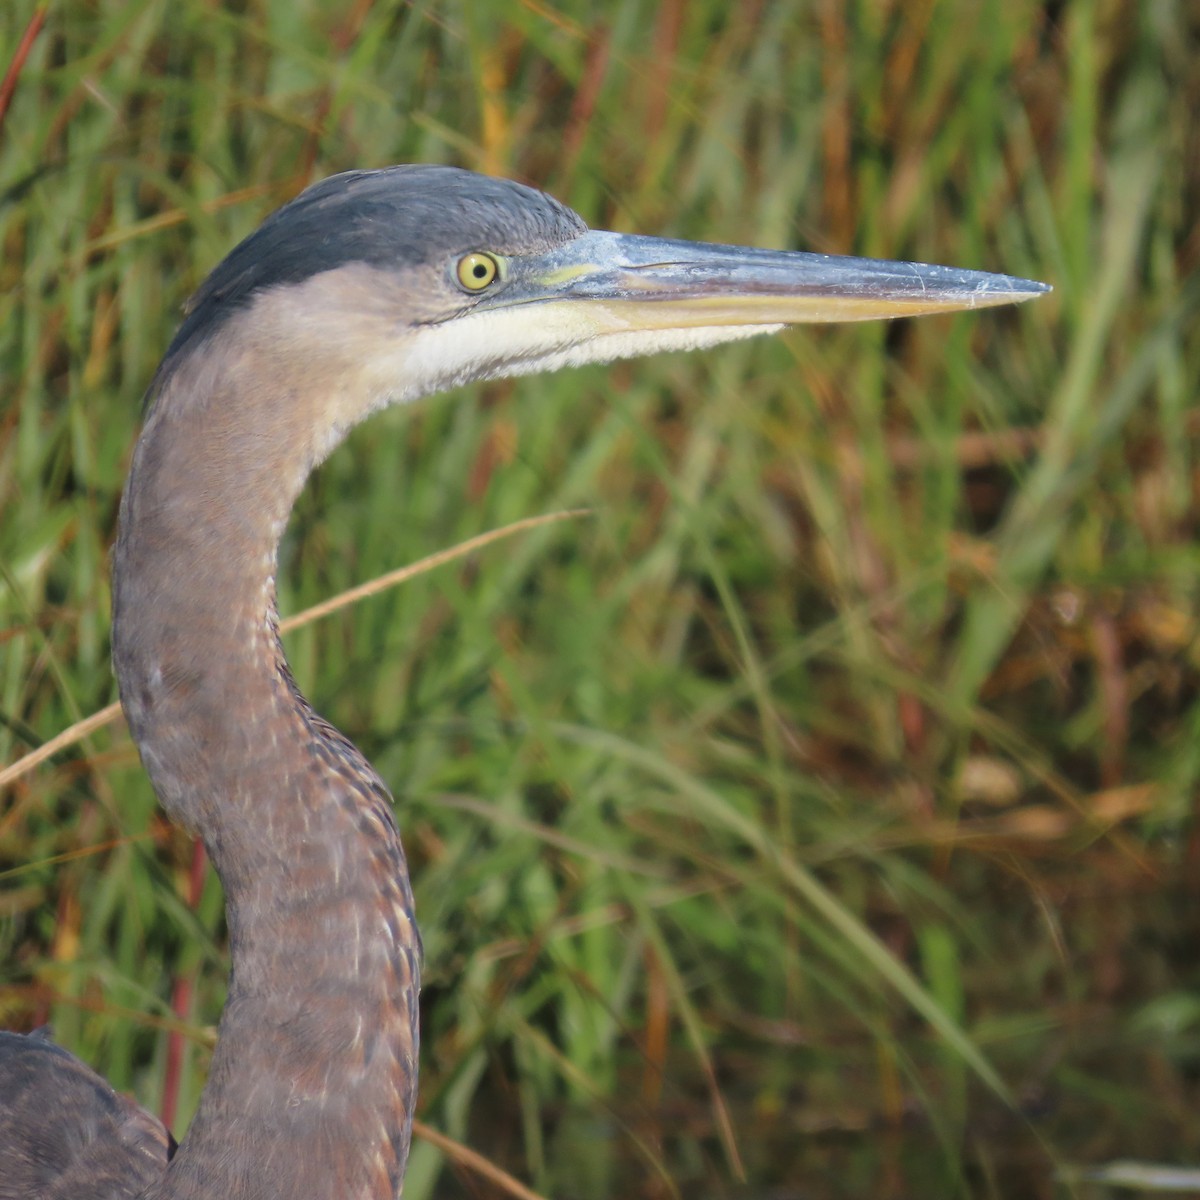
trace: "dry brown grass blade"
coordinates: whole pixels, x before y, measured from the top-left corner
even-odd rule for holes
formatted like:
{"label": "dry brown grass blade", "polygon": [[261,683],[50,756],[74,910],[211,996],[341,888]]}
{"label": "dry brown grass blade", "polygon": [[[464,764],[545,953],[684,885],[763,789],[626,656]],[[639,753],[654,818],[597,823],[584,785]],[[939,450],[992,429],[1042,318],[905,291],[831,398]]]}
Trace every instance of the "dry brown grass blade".
{"label": "dry brown grass blade", "polygon": [[43,6],[36,9],[28,22],[3,79],[0,83],[0,125],[1,127],[12,100],[22,70],[34,43],[45,21],[48,11],[47,7]]}
{"label": "dry brown grass blade", "polygon": [[453,1161],[487,1179],[508,1194],[523,1200],[546,1200],[541,1194],[527,1187],[513,1176],[474,1151],[418,1120],[413,1121],[414,1134],[443,1152]]}
{"label": "dry brown grass blade", "polygon": [[591,509],[580,508],[559,511],[521,519],[504,526],[473,537],[457,545],[427,556],[414,563],[387,573],[307,609],[281,622],[281,632],[287,633],[368,597],[396,586],[418,575],[455,560],[509,536],[555,522],[591,514]]}
{"label": "dry brown grass blade", "polygon": [[[512,535],[553,523],[590,514],[590,508],[576,508],[528,517],[478,535],[362,584],[281,621],[281,632],[287,633],[402,583],[418,575],[466,556]],[[36,749],[0,771],[0,788],[8,786],[60,752],[116,719],[121,712],[119,703],[113,703],[69,727]]]}
{"label": "dry brown grass blade", "polygon": [[75,744],[86,736],[114,720],[120,715],[120,704],[113,703],[70,726],[35,750],[15,761],[0,772],[0,788],[7,786],[61,751]]}

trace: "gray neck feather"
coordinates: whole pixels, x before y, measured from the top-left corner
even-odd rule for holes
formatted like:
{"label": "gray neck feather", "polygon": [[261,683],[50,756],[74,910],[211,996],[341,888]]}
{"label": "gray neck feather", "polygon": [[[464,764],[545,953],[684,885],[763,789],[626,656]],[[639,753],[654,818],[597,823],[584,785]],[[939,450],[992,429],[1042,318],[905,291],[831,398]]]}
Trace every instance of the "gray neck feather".
{"label": "gray neck feather", "polygon": [[315,457],[312,444],[287,435],[287,395],[238,369],[186,364],[166,380],[138,444],[123,504],[114,569],[114,664],[129,725],[168,815],[202,837],[225,888],[232,961],[229,993],[209,1079],[196,1117],[154,1198],[372,1200],[400,1195],[415,1096],[420,951],[405,860],[386,788],[359,752],[309,708],[291,681],[277,637],[273,595],[276,550],[288,513]]}

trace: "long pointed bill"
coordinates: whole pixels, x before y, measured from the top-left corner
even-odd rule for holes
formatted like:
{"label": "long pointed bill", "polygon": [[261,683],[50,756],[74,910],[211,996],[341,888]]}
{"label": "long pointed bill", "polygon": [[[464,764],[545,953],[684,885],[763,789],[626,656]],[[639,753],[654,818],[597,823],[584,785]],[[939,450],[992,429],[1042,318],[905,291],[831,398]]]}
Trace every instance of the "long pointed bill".
{"label": "long pointed bill", "polygon": [[[591,231],[545,252],[503,259],[499,287],[480,296],[464,318],[432,326],[405,352],[404,372],[415,383],[408,395],[422,395],[475,378],[524,374],[673,350],[690,350],[771,332],[796,323],[851,321],[949,312],[1025,301],[1049,290],[1045,284],[1012,277],[930,265],[757,249]],[[383,363],[386,381],[395,375],[390,363]]]}
{"label": "long pointed bill", "polygon": [[1045,284],[1013,277],[932,265],[757,249],[592,231],[533,261],[524,279],[516,279],[506,302],[579,301],[592,314],[598,309],[629,329],[678,329],[721,326],[775,326],[798,323],[850,321],[948,312],[1024,301],[1051,290]]}

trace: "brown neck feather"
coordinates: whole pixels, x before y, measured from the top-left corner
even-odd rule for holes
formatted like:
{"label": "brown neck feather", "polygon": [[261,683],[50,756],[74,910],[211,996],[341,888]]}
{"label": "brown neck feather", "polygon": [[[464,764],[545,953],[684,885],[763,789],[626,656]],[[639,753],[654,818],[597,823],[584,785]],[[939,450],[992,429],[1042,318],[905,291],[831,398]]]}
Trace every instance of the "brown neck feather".
{"label": "brown neck feather", "polygon": [[232,961],[230,987],[209,1080],[191,1128],[154,1199],[193,1197],[375,1200],[399,1195],[410,1133],[416,1081],[419,944],[404,856],[386,788],[356,748],[314,713],[293,686],[278,642],[274,606],[275,552],[291,506],[316,455],[310,444],[286,437],[288,389],[239,380],[239,370],[183,367],[164,386],[140,439],[125,496],[114,568],[114,661],[128,721],[166,812],[202,837],[225,888]]}

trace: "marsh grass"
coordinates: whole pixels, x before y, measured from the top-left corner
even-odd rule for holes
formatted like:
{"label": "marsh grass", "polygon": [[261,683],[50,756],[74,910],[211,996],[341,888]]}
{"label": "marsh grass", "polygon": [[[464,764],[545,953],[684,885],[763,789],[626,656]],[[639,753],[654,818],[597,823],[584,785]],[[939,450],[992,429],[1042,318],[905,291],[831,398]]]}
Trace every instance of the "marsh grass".
{"label": "marsh grass", "polygon": [[[1134,1156],[1200,1162],[1195,798],[1200,765],[1195,533],[1200,81],[1196,23],[1178,4],[718,4],[513,5],[98,0],[51,5],[0,125],[0,755],[5,763],[116,698],[108,663],[108,548],[143,391],[189,292],[228,248],[306,182],[342,168],[441,160],[538,182],[600,227],[956,263],[1051,280],[1054,296],[1018,310],[884,326],[805,331],[710,352],[491,385],[374,419],[323,467],[299,504],[282,554],[280,607],[290,613],[440,548],[529,515],[582,506],[591,515],[535,529],[289,635],[288,652],[305,692],[368,752],[393,788],[414,874],[426,948],[421,1117],[551,1195],[1051,1196],[1056,1165]],[[50,1018],[59,1040],[157,1110],[171,1032],[186,1035],[182,1072],[170,1086],[181,1132],[200,1091],[226,970],[220,890],[211,877],[191,896],[192,843],[163,821],[122,726],[103,729],[13,786],[0,801],[0,1024],[23,1029]],[[419,1142],[405,1196],[477,1194],[492,1187]],[[0,12],[0,64],[10,63],[34,6],[20,0]]]}

